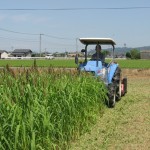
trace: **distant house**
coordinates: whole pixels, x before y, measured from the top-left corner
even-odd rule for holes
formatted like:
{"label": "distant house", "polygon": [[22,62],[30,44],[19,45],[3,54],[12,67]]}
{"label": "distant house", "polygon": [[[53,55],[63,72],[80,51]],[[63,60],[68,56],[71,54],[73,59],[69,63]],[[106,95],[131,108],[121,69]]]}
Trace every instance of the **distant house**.
{"label": "distant house", "polygon": [[141,59],[150,59],[150,50],[144,50],[140,52]]}
{"label": "distant house", "polygon": [[64,53],[59,53],[57,52],[53,54],[55,58],[56,57],[65,57],[66,54]]}
{"label": "distant house", "polygon": [[70,57],[74,57],[78,54],[79,57],[83,57],[84,56],[83,53],[80,52],[76,53],[78,52],[74,52],[72,53],[68,53],[68,55],[66,56]]}
{"label": "distant house", "polygon": [[71,57],[75,57],[77,53],[73,52],[75,53],[68,53],[68,55],[66,56]]}
{"label": "distant house", "polygon": [[8,52],[4,50],[0,50],[0,59],[3,59],[8,57]]}
{"label": "distant house", "polygon": [[11,54],[12,56],[17,57],[31,57],[32,53],[33,52],[29,49],[15,49]]}

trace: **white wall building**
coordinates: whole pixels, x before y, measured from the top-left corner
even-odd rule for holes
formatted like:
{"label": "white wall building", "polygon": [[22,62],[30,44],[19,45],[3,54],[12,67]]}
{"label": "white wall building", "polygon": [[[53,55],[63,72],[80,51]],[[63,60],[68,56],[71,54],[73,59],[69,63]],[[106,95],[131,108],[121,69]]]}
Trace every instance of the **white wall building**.
{"label": "white wall building", "polygon": [[3,59],[8,57],[8,52],[4,50],[0,50],[0,59]]}

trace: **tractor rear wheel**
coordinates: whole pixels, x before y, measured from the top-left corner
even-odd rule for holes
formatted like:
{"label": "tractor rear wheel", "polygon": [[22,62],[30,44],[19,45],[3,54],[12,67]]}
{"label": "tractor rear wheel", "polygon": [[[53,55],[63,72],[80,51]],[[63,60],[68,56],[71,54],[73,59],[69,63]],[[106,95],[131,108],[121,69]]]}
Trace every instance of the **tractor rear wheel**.
{"label": "tractor rear wheel", "polygon": [[108,107],[110,107],[111,108],[115,106],[116,100],[116,88],[114,84],[109,84],[108,87]]}
{"label": "tractor rear wheel", "polygon": [[121,70],[118,66],[117,68],[112,79],[112,85],[113,83],[116,88],[116,99],[118,102],[121,98]]}
{"label": "tractor rear wheel", "polygon": [[118,66],[117,68],[112,79],[112,83],[108,85],[108,96],[109,100],[108,105],[110,107],[114,107],[116,102],[117,101],[121,99],[121,70]]}

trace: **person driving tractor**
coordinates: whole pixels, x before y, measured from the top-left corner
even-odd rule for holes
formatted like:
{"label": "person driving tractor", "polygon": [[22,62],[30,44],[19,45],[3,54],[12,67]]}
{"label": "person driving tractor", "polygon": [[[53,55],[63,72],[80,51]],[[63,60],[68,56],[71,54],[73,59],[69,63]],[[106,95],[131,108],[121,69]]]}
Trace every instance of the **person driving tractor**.
{"label": "person driving tractor", "polygon": [[100,61],[105,62],[105,56],[101,51],[101,45],[97,44],[95,48],[96,52],[92,55],[92,59],[95,60],[102,60]]}

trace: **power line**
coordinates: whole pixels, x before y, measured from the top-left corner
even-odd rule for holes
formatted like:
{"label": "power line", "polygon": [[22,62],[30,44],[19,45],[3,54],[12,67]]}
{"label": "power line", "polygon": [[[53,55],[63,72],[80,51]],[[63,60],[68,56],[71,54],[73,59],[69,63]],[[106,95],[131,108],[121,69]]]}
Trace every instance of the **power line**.
{"label": "power line", "polygon": [[[39,35],[41,34],[29,33],[19,32],[6,29],[2,28],[0,28],[1,31],[4,31],[18,34],[31,35]],[[46,34],[43,34],[44,36],[57,39],[70,40],[74,40],[74,38],[60,37],[50,35]]]}
{"label": "power line", "polygon": [[0,30],[8,32],[20,34],[33,35],[40,35],[38,34],[28,33],[18,32],[9,30],[2,28],[0,28]]}
{"label": "power line", "polygon": [[149,9],[150,7],[145,7],[145,6],[143,7],[103,7],[93,8],[95,7],[91,8],[34,8],[36,9],[32,8],[12,8],[14,9],[10,8],[1,8],[0,10],[3,10],[8,11],[6,10],[13,11],[27,11],[25,10],[34,11],[70,11],[74,10],[72,11],[83,10],[118,10],[133,9]]}
{"label": "power line", "polygon": [[[40,41],[30,39],[18,38],[13,38],[0,36],[0,39],[10,40],[17,41],[30,42],[38,42]],[[60,43],[52,42],[45,40],[44,41],[49,44],[53,44],[61,46],[75,46],[72,44],[66,44],[62,43],[64,44]],[[44,35],[43,34],[43,36],[44,36]]]}
{"label": "power line", "polygon": [[[40,55],[41,57],[42,43],[42,36],[44,36],[57,39],[66,40],[73,40],[76,38],[73,38],[59,37],[46,34],[39,34],[27,33],[14,31],[2,28],[0,28],[0,30],[7,32],[9,32],[17,34],[21,34],[32,35],[36,35],[40,36],[39,41],[33,41],[35,42],[39,42],[39,49]],[[6,37],[0,37],[0,38],[5,39],[16,40],[11,38]],[[62,44],[58,43],[60,44],[58,44],[57,42],[57,45],[70,46],[72,45]],[[30,40],[29,42],[31,42]]]}
{"label": "power line", "polygon": [[16,38],[4,37],[0,36],[1,39],[12,40],[18,41],[31,42],[40,42],[32,39],[30,39],[18,38],[20,39]]}

